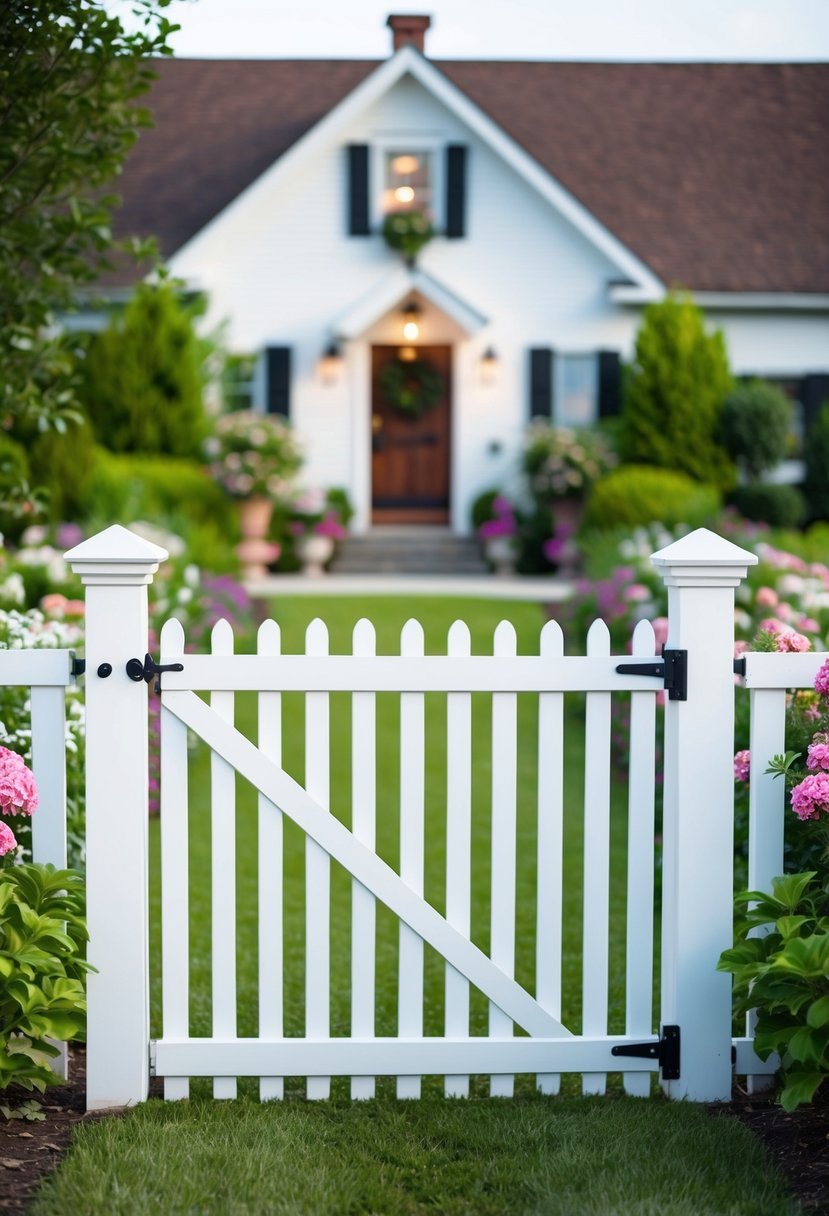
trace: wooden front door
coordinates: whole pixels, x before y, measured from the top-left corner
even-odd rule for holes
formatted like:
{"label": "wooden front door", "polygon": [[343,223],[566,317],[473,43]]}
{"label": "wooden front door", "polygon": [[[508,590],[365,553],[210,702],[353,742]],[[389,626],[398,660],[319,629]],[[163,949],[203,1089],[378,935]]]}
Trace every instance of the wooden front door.
{"label": "wooden front door", "polygon": [[447,346],[415,347],[416,357],[429,363],[444,381],[444,391],[436,404],[418,416],[411,416],[385,400],[381,388],[382,372],[389,364],[398,360],[401,348],[397,346],[373,346],[372,351],[372,523],[447,523],[449,519],[450,490],[451,362],[451,348]]}

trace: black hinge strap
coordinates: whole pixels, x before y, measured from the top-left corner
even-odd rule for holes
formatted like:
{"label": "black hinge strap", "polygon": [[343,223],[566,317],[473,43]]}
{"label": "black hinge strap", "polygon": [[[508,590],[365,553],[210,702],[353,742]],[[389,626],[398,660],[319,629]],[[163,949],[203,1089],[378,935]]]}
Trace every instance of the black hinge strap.
{"label": "black hinge strap", "polygon": [[640,675],[663,679],[664,687],[668,692],[669,700],[682,701],[687,700],[687,649],[663,649],[661,659],[647,662],[627,662],[616,666],[616,673],[626,675]]}
{"label": "black hinge strap", "polygon": [[680,1076],[680,1027],[676,1025],[664,1025],[662,1029],[662,1037],[657,1041],[617,1045],[611,1048],[611,1055],[619,1057],[658,1059],[662,1080],[678,1080]]}

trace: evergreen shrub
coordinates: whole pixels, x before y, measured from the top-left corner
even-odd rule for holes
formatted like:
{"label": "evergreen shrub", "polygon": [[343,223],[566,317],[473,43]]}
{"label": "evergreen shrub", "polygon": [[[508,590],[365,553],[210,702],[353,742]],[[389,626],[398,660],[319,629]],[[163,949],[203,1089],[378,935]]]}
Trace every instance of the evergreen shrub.
{"label": "evergreen shrub", "polygon": [[81,396],[98,442],[112,451],[157,453],[180,458],[199,458],[208,427],[203,405],[206,345],[196,334],[195,321],[200,307],[184,302],[171,283],[140,285],[123,313],[107,329],[90,337],[80,368],[82,379]]}
{"label": "evergreen shrub", "polygon": [[48,488],[47,512],[51,521],[56,522],[77,518],[84,513],[91,489],[96,450],[93,433],[86,420],[70,424],[62,434],[52,430],[39,434],[30,445],[29,454],[32,476],[35,483]]}
{"label": "evergreen shrub", "polygon": [[730,496],[731,501],[741,515],[748,520],[765,523],[772,527],[783,528],[796,528],[803,522],[806,512],[806,503],[803,496],[794,486],[786,484],[777,485],[757,482],[737,487]]}
{"label": "evergreen shrub", "polygon": [[683,523],[691,527],[710,525],[721,509],[721,496],[717,487],[694,481],[688,474],[644,465],[625,465],[611,472],[594,484],[588,498],[585,511],[584,527],[588,529],[635,527],[657,521],[670,528]]}
{"label": "evergreen shrub", "polygon": [[724,442],[731,457],[742,466],[750,482],[758,481],[785,458],[791,423],[792,409],[790,401],[779,388],[761,380],[753,380],[736,387],[726,398],[723,406],[722,423]]}
{"label": "evergreen shrub", "polygon": [[670,294],[663,301],[646,307],[636,342],[635,358],[625,378],[621,431],[622,457],[629,462],[679,471],[698,481],[717,485],[721,489],[728,489],[736,482],[736,470],[721,440],[722,403],[733,388],[724,339],[721,333],[706,334],[703,314],[688,297]]}

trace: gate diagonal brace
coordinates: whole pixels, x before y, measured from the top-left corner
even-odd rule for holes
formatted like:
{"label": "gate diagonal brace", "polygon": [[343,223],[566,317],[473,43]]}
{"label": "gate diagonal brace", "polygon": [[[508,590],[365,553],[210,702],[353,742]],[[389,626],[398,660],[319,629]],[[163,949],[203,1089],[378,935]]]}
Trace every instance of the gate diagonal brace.
{"label": "gate diagonal brace", "polygon": [[687,701],[687,664],[688,652],[684,649],[663,649],[661,659],[645,662],[626,662],[616,666],[616,674],[649,676],[662,679],[670,700],[679,701]]}
{"label": "gate diagonal brace", "polygon": [[611,1051],[612,1056],[653,1059],[658,1059],[662,1080],[678,1080],[680,1076],[680,1027],[676,1025],[665,1025],[662,1029],[662,1037],[657,1041],[634,1043],[612,1046]]}

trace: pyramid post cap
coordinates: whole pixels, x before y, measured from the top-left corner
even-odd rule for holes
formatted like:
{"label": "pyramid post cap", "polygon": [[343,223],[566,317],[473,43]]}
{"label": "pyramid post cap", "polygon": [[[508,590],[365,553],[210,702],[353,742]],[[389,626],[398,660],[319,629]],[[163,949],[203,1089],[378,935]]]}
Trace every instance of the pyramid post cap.
{"label": "pyramid post cap", "polygon": [[738,546],[706,528],[699,528],[652,555],[651,559],[654,564],[661,567],[693,568],[698,567],[747,567],[757,564],[758,559],[756,555]]}
{"label": "pyramid post cap", "polygon": [[169,557],[168,550],[147,540],[121,525],[115,524],[85,540],[64,554],[65,559],[70,565],[93,563],[115,563],[127,565],[145,565],[155,568]]}

